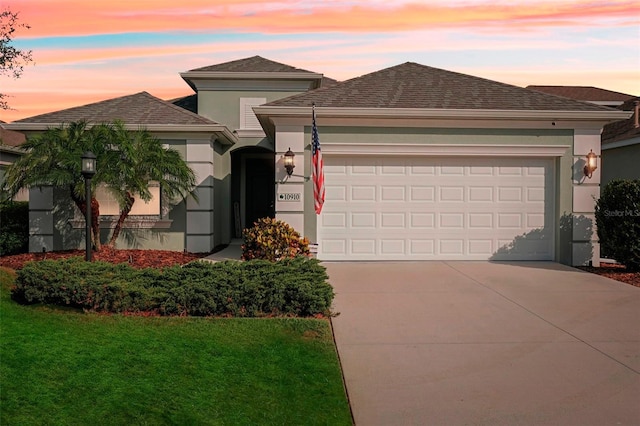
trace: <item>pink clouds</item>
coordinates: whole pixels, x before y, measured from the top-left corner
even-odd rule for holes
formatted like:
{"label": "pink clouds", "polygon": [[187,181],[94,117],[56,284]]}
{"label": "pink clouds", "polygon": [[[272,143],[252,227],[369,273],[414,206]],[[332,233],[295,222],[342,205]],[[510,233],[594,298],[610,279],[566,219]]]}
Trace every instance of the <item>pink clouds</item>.
{"label": "pink clouds", "polygon": [[614,19],[625,25],[637,24],[640,14],[640,3],[633,1],[587,1],[494,3],[490,2],[440,3],[390,3],[383,8],[375,2],[349,2],[347,7],[335,2],[318,2],[311,5],[296,1],[264,2],[249,0],[226,0],[213,2],[200,0],[186,0],[177,4],[173,1],[108,1],[62,0],[58,1],[34,0],[15,1],[14,9],[20,11],[24,18],[32,27],[29,36],[74,35],[121,32],[241,30],[248,29],[273,33],[338,31],[343,32],[359,32],[404,31],[437,27],[500,26],[508,25],[514,28],[545,26],[568,26],[582,24],[593,19]]}

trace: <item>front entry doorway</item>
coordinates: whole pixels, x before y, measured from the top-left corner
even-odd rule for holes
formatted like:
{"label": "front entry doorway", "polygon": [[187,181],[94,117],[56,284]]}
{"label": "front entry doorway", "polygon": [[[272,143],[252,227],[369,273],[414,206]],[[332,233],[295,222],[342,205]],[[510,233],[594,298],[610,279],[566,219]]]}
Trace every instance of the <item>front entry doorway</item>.
{"label": "front entry doorway", "polygon": [[275,216],[275,162],[274,153],[258,147],[240,149],[232,153],[232,165],[234,212],[234,233],[236,238],[240,238],[242,229],[252,226],[254,222],[261,218]]}

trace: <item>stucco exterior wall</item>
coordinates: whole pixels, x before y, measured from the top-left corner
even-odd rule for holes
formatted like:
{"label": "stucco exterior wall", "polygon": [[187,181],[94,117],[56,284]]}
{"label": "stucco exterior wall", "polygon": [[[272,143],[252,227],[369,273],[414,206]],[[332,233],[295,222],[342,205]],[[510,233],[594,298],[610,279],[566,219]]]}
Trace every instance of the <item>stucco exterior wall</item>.
{"label": "stucco exterior wall", "polygon": [[200,90],[198,93],[198,114],[225,125],[232,130],[240,129],[240,98],[266,98],[266,102],[269,102],[300,93],[300,91],[282,91],[260,90]]}
{"label": "stucco exterior wall", "polygon": [[638,163],[640,160],[640,143],[612,149],[602,149],[601,179],[603,187],[614,179],[640,179],[640,166]]}

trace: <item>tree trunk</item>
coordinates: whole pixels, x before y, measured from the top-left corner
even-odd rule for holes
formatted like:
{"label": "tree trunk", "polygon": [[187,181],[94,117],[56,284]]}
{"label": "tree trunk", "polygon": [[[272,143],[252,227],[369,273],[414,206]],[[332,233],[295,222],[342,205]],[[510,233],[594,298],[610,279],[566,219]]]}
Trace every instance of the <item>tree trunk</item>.
{"label": "tree trunk", "polygon": [[130,212],[135,201],[135,198],[127,191],[125,205],[120,212],[119,216],[110,239],[106,246],[110,247],[114,247],[117,239],[122,229],[124,222],[128,216]]}
{"label": "tree trunk", "polygon": [[93,243],[96,251],[101,251],[100,230],[100,225],[99,218],[100,214],[99,209],[99,204],[96,198],[92,197],[91,203],[92,223]]}
{"label": "tree trunk", "polygon": [[[100,251],[101,247],[100,237],[99,210],[99,204],[97,200],[93,196],[91,202],[92,214],[91,222],[92,238],[93,245],[95,251]],[[70,192],[72,201],[73,201],[81,212],[84,218],[86,216],[86,201],[82,199],[75,196],[72,190]]]}

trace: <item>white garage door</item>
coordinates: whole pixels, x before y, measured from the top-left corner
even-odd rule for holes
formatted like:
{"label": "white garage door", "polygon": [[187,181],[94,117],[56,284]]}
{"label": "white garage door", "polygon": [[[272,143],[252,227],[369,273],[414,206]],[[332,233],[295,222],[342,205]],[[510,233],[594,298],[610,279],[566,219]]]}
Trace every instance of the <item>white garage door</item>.
{"label": "white garage door", "polygon": [[487,260],[553,260],[554,169],[552,160],[539,158],[439,157],[347,157],[325,155],[326,200],[318,224],[319,258],[325,260]]}

